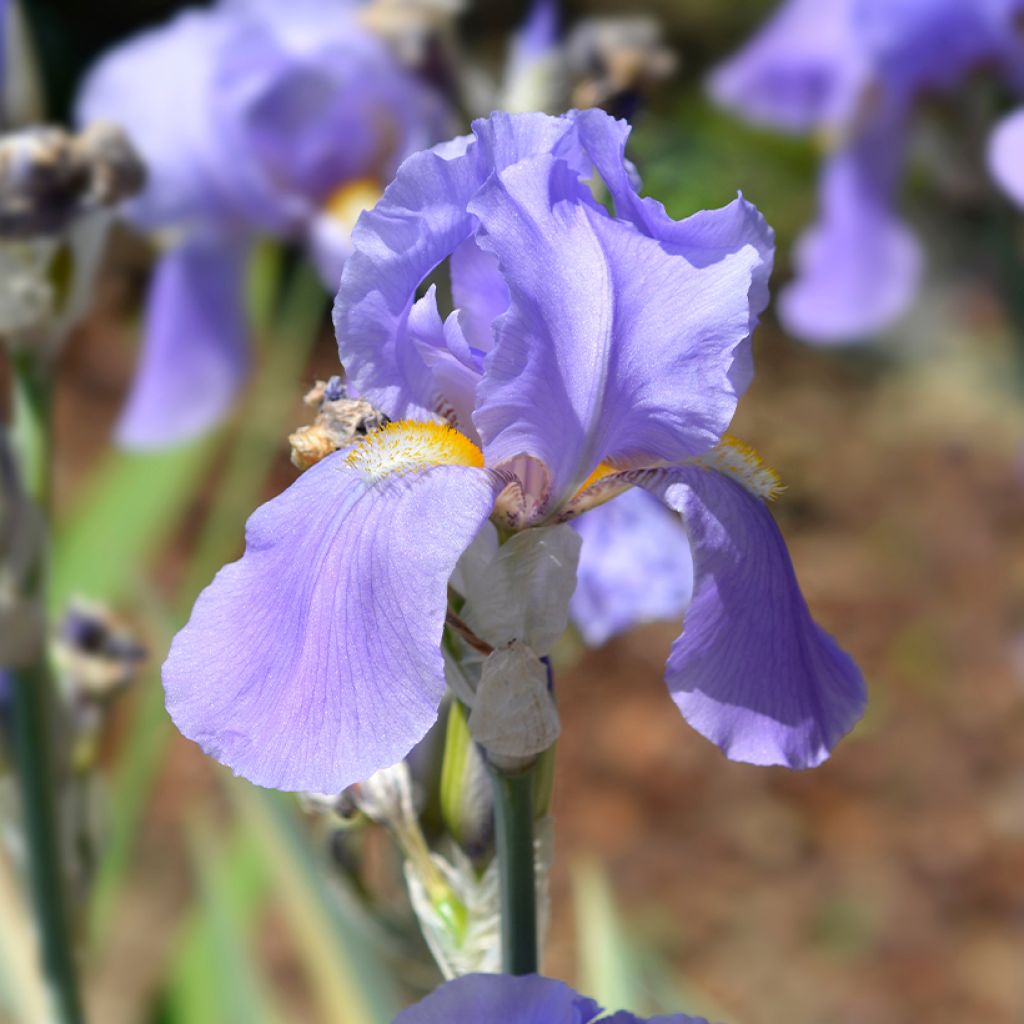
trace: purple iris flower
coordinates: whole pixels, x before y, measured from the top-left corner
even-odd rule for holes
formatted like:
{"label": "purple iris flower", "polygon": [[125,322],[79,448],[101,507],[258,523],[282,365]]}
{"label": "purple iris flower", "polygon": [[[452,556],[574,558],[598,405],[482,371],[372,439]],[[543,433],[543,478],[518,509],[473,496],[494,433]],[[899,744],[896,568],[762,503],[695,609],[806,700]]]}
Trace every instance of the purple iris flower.
{"label": "purple iris flower", "polygon": [[[834,144],[821,175],[819,221],[799,240],[795,255],[797,278],[780,296],[779,314],[788,331],[807,340],[824,344],[854,341],[884,331],[910,307],[920,282],[923,260],[919,242],[898,214],[897,205],[915,100],[923,94],[950,92],[977,68],[992,67],[1011,89],[1024,93],[1024,33],[1018,20],[1024,8],[1022,0],[787,0],[763,29],[742,50],[714,73],[709,84],[713,97],[752,121],[790,132],[818,132]],[[996,135],[989,159],[996,177],[1018,201],[1024,193],[1023,129],[1019,117]]]}
{"label": "purple iris flower", "polygon": [[607,1016],[596,1002],[577,993],[565,983],[537,975],[516,976],[472,973],[445,983],[420,1002],[398,1014],[392,1024],[476,1024],[487,1020],[504,1024],[637,1024],[708,1024],[707,1020],[682,1014],[644,1018],[622,1011]]}
{"label": "purple iris flower", "polygon": [[577,574],[577,586],[570,605],[572,619],[587,645],[596,646],[640,623],[681,619],[692,598],[693,568],[691,552],[680,519],[647,491],[634,488],[608,503],[596,507],[573,522],[583,539]]}
{"label": "purple iris flower", "polygon": [[[629,127],[596,109],[559,116],[497,114],[473,124],[473,133],[407,159],[375,210],[360,218],[334,309],[340,352],[351,388],[395,421],[314,466],[248,520],[245,557],[221,570],[174,641],[164,671],[167,706],[181,731],[246,779],[273,788],[335,792],[402,758],[435,721],[446,684],[441,646],[451,574],[475,535],[491,518],[508,532],[566,521],[637,486],[683,518],[693,558],[693,598],[667,664],[666,682],[684,717],[735,760],[802,767],[818,764],[859,717],[866,699],[862,677],[849,657],[812,621],[768,505],[779,482],[749,448],[724,435],[752,373],[750,335],[766,302],[774,236],[757,210],[741,196],[724,208],[673,221],[655,200],[640,197],[624,150]],[[442,317],[436,287],[420,286],[447,258],[455,310]],[[614,215],[593,197],[599,180],[614,206]]]}
{"label": "purple iris flower", "polygon": [[169,245],[156,268],[149,297],[140,370],[119,430],[120,441],[132,447],[153,447],[181,441],[204,432],[227,412],[247,369],[247,332],[241,296],[246,255],[253,238],[260,233],[304,241],[328,288],[336,289],[355,219],[364,207],[372,206],[404,157],[451,133],[450,111],[434,92],[404,69],[385,45],[360,25],[355,6],[342,0],[223,0],[210,9],[187,9],[165,25],[139,34],[104,57],[86,78],[77,106],[80,121],[110,120],[125,126],[149,167],[149,185],[127,212],[139,228],[162,231]]}

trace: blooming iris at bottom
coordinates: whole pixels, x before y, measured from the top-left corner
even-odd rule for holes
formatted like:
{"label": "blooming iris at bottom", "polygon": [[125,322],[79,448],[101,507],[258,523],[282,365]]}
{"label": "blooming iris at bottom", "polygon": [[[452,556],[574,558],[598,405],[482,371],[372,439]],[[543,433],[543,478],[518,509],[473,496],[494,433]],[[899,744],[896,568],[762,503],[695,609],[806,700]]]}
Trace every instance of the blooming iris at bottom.
{"label": "blooming iris at bottom", "polygon": [[579,994],[562,982],[536,975],[519,976],[474,974],[448,982],[423,1000],[398,1015],[393,1024],[477,1024],[484,1021],[505,1024],[636,1024],[709,1024],[705,1019],[679,1014],[642,1019],[624,1010],[606,1017],[601,1007],[592,1000]]}
{"label": "blooming iris at bottom", "polygon": [[[652,199],[640,199],[624,150],[628,126],[596,110],[557,117],[495,114],[474,124],[473,135],[416,155],[405,163],[379,205],[357,226],[334,311],[349,388],[395,421],[319,463],[249,519],[244,558],[220,571],[174,642],[163,672],[169,711],[182,732],[247,779],[277,789],[335,792],[401,759],[435,722],[447,682],[441,643],[462,557],[482,533],[508,538],[565,523],[638,487],[682,519],[692,553],[694,585],[684,627],[668,658],[665,682],[684,717],[732,759],[800,768],[820,763],[861,714],[866,695],[854,662],[812,621],[769,506],[779,482],[752,451],[725,434],[751,374],[750,335],[766,302],[773,236],[757,210],[744,200],[676,222]],[[447,259],[455,308],[443,317],[433,286],[417,298],[422,282]],[[593,199],[598,182],[612,198],[614,215]]]}

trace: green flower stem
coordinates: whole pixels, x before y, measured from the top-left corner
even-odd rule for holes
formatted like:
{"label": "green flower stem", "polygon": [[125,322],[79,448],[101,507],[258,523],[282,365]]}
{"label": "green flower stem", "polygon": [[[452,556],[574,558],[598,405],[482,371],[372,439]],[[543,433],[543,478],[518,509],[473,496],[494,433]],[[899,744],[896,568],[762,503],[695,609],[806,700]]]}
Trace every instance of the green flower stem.
{"label": "green flower stem", "polygon": [[[56,771],[52,733],[56,709],[56,696],[44,638],[32,664],[14,671],[14,752],[20,793],[32,893],[40,938],[44,974],[55,1020],[61,1024],[80,1024],[85,1020],[79,994],[59,830]],[[52,383],[50,362],[23,352],[13,358],[13,442],[22,485],[48,527],[51,501],[51,439]],[[42,609],[46,607],[46,549],[48,537],[44,536],[35,564],[30,568],[22,596]]]}
{"label": "green flower stem", "polygon": [[516,774],[505,774],[490,765],[495,810],[495,840],[498,858],[501,902],[502,962],[505,973],[519,975],[535,973],[538,969],[538,933],[534,846],[533,769]]}

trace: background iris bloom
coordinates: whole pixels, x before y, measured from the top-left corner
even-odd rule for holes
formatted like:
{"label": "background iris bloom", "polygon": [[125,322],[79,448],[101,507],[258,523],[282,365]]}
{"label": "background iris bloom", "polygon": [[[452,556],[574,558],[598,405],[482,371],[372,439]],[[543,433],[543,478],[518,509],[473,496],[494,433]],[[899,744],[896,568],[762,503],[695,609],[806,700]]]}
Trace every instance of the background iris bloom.
{"label": "background iris bloom", "polygon": [[440,987],[419,1003],[399,1014],[393,1024],[457,1024],[464,1021],[500,1021],[504,1024],[589,1024],[600,1021],[607,1024],[707,1024],[706,1020],[681,1014],[642,1019],[624,1011],[605,1017],[600,1006],[592,1000],[579,994],[562,982],[536,975],[521,976],[476,974],[456,979]]}
{"label": "background iris bloom", "polygon": [[[751,450],[723,436],[751,376],[750,334],[767,299],[773,235],[756,209],[744,200],[676,222],[653,200],[639,198],[623,153],[629,126],[597,110],[560,116],[496,114],[474,123],[473,134],[408,159],[376,209],[360,220],[334,311],[341,355],[352,388],[397,421],[319,463],[249,519],[246,556],[219,572],[173,645],[163,671],[168,707],[180,730],[236,772],[265,787],[333,792],[401,759],[434,722],[446,684],[441,649],[450,579],[460,557],[490,517],[510,531],[557,523],[639,485],[683,518],[693,551],[694,589],[685,627],[669,658],[665,679],[684,717],[734,759],[802,768],[819,763],[862,712],[865,688],[854,664],[812,620],[797,586],[784,542],[766,506],[779,484]],[[442,319],[433,285],[417,300],[420,283],[449,256],[455,311]],[[615,207],[615,215],[596,202],[586,180],[596,170]]]}
{"label": "background iris bloom", "polygon": [[[950,92],[978,68],[992,68],[1011,89],[1024,93],[1024,32],[1019,21],[1024,5],[1020,0],[787,0],[767,25],[739,53],[715,72],[709,83],[713,97],[752,121],[792,132],[822,132],[832,146],[820,177],[820,221],[800,239],[795,256],[797,279],[780,295],[779,314],[787,330],[812,342],[831,343],[858,340],[884,330],[910,307],[921,278],[922,256],[918,241],[899,216],[896,207],[906,156],[914,103],[923,93]],[[1024,203],[1024,119],[1020,113],[1004,122],[995,132],[988,157],[992,171],[1010,195]]]}
{"label": "background iris bloom", "polygon": [[162,231],[168,245],[155,271],[148,300],[144,347],[138,375],[119,429],[119,440],[132,447],[161,446],[200,434],[227,413],[247,368],[247,328],[241,295],[245,258],[254,236],[264,233],[305,242],[328,288],[334,289],[348,250],[350,229],[364,207],[372,206],[404,157],[452,133],[451,113],[436,93],[401,66],[387,46],[361,26],[354,6],[335,0],[224,0],[210,9],[184,11],[164,26],[138,34],[106,55],[86,78],[77,106],[80,121],[113,120],[126,128],[148,164],[149,186],[126,212],[139,228]]}

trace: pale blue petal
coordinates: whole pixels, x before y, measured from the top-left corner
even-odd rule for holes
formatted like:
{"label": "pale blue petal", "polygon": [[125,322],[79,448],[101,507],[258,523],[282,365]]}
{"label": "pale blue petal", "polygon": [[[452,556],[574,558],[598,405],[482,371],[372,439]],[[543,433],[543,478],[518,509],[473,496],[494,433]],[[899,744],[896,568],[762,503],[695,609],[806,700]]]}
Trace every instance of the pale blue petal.
{"label": "pale blue petal", "polygon": [[692,594],[693,568],[688,538],[676,517],[647,492],[634,488],[572,521],[583,540],[577,576],[577,586],[569,607],[574,623],[587,643],[596,647],[614,635],[645,622],[681,619]]}
{"label": "pale blue petal", "polygon": [[822,125],[840,122],[851,114],[866,77],[866,66],[855,35],[853,15],[857,0],[788,0],[741,50],[713,72],[707,84],[713,99],[753,122],[793,132],[807,132]]}
{"label": "pale blue petal", "polygon": [[589,1024],[600,1012],[600,1007],[591,1000],[579,995],[563,982],[535,975],[520,976],[472,974],[447,982],[420,1002],[397,1015],[393,1024],[501,1024]]}
{"label": "pale blue petal", "polygon": [[353,388],[394,419],[431,417],[437,414],[443,401],[410,333],[410,316],[420,282],[473,233],[474,222],[465,207],[481,181],[475,146],[467,147],[423,152],[409,159],[374,210],[362,215],[353,233],[353,253],[346,263],[333,312],[341,359]]}
{"label": "pale blue petal", "polygon": [[923,256],[919,243],[894,210],[895,194],[906,146],[906,121],[896,113],[872,126],[871,131],[830,158],[822,174],[820,219],[799,241],[795,257],[797,277],[779,296],[779,316],[788,331],[805,340],[826,345],[865,340],[889,328],[909,309],[917,293],[923,269]]}
{"label": "pale blue petal", "polygon": [[673,697],[687,721],[734,761],[808,769],[822,762],[862,715],[867,697],[862,676],[853,661],[813,620],[798,586],[784,540],[764,502],[733,480],[713,470],[694,466],[653,472],[641,483],[681,515],[691,541],[694,565],[694,592],[682,633],[673,646],[665,677]]}
{"label": "pale blue petal", "polygon": [[185,10],[165,25],[137,34],[105,54],[87,74],[76,102],[76,120],[83,125],[98,120],[111,121],[123,126],[146,163],[147,183],[141,195],[127,204],[126,210],[143,227],[160,227],[170,223],[232,221],[236,212],[230,185],[232,171],[240,157],[229,152],[211,120],[209,95],[219,53],[235,32],[235,20],[216,10]]}
{"label": "pale blue petal", "polygon": [[487,358],[474,418],[491,466],[524,454],[538,458],[551,475],[547,508],[556,508],[566,501],[603,460],[680,460],[713,447],[733,416],[739,393],[731,376],[737,349],[748,340],[751,311],[749,296],[753,276],[763,263],[760,253],[751,245],[700,266],[598,206],[567,162],[543,155],[523,160],[491,176],[469,205],[480,221],[479,244],[496,255],[511,295],[511,308],[494,323],[496,345]]}
{"label": "pale blue petal", "polygon": [[176,636],[163,670],[168,710],[179,729],[212,756],[255,784],[280,789],[334,793],[403,758],[435,721],[445,685],[440,644],[445,621],[448,582],[457,560],[491,512],[496,487],[487,471],[449,465],[371,482],[339,452],[306,471],[287,491],[255,512],[247,524],[245,557],[221,570],[197,601],[188,625]]}
{"label": "pale blue petal", "polygon": [[237,240],[195,238],[163,255],[156,266],[147,299],[143,347],[132,391],[118,427],[118,442],[129,448],[154,448],[182,442],[204,433],[228,414],[245,377],[248,366],[247,330],[243,308],[243,279],[247,245]]}

